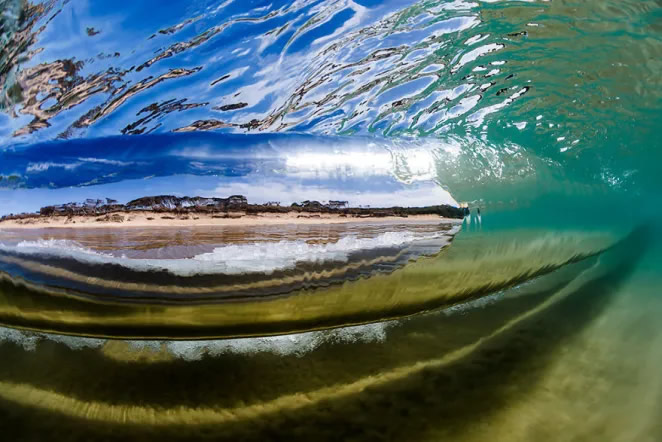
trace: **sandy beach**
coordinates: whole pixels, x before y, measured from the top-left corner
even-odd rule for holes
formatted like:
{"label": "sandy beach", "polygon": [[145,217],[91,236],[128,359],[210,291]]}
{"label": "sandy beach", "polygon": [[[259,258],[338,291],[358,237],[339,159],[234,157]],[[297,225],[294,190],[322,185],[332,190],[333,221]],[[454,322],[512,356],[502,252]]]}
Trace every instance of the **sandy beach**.
{"label": "sandy beach", "polygon": [[0,228],[22,229],[47,228],[69,228],[162,227],[221,226],[239,226],[293,224],[329,224],[352,223],[399,223],[429,221],[438,221],[452,223],[461,223],[462,219],[447,218],[436,215],[411,215],[407,217],[394,216],[378,217],[354,216],[344,216],[339,214],[290,212],[286,213],[266,213],[254,215],[243,212],[230,212],[226,214],[216,215],[201,213],[178,214],[166,212],[132,211],[125,211],[99,216],[61,216],[39,217],[20,219],[11,219],[0,221]]}

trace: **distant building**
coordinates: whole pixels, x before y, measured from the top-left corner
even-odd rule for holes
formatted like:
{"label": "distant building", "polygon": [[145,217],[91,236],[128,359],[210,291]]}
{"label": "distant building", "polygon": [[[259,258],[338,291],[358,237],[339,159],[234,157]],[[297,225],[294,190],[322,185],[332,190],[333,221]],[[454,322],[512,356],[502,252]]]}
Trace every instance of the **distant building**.
{"label": "distant building", "polygon": [[329,209],[343,209],[348,207],[348,201],[339,201],[329,200],[328,205]]}

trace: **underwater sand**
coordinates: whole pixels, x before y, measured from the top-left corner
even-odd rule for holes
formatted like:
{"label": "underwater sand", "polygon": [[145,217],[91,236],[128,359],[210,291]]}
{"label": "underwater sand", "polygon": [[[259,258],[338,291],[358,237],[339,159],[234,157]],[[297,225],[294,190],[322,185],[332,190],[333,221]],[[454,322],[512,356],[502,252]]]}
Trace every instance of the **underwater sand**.
{"label": "underwater sand", "polygon": [[13,363],[0,367],[0,399],[7,429],[21,429],[21,437],[51,432],[72,440],[119,440],[127,437],[181,439],[207,437],[219,440],[262,440],[266,439],[329,440],[378,437],[391,439],[496,441],[558,440],[562,428],[561,440],[654,440],[660,434],[659,415],[660,386],[634,387],[639,377],[653,375],[662,356],[659,346],[661,337],[655,328],[642,328],[637,324],[661,313],[662,305],[653,295],[644,303],[632,303],[633,289],[651,268],[635,269],[642,256],[618,249],[587,259],[492,296],[424,315],[379,324],[275,337],[204,341],[113,341],[3,330],[0,355]]}

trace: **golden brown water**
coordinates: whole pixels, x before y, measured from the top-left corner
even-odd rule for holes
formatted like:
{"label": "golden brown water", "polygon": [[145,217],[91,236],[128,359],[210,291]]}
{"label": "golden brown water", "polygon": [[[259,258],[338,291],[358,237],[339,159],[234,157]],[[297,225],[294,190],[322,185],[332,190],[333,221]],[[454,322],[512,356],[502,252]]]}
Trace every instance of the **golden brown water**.
{"label": "golden brown water", "polygon": [[[187,339],[196,338],[262,336],[368,323],[414,314],[483,296],[549,272],[568,264],[600,253],[613,243],[615,237],[606,233],[551,232],[520,231],[515,234],[484,235],[477,233],[458,240],[460,244],[439,251],[449,240],[444,236],[417,252],[418,258],[406,265],[394,266],[398,259],[414,260],[409,248],[376,249],[374,254],[338,262],[332,266],[313,267],[260,274],[178,276],[155,267],[163,262],[180,265],[184,260],[152,260],[147,268],[142,260],[98,261],[94,254],[72,257],[58,255],[24,254],[24,248],[6,249],[0,260],[10,271],[23,272],[23,276],[4,276],[0,288],[0,323],[16,327],[89,336]],[[353,278],[354,273],[375,266],[377,271],[359,273]],[[277,243],[273,253],[286,247],[285,243]],[[431,256],[420,255],[426,251],[437,252]],[[428,231],[431,226],[418,227]],[[196,271],[201,264],[195,260]]]}
{"label": "golden brown water", "polygon": [[[387,323],[277,337],[203,341],[120,341],[41,335],[4,329],[0,355],[13,363],[0,366],[0,398],[4,429],[22,440],[48,432],[66,440],[166,439],[275,440],[397,439],[402,440],[551,440],[616,440],[654,440],[638,437],[659,435],[659,388],[632,388],[637,378],[657,369],[658,356],[636,357],[631,348],[655,350],[660,339],[655,329],[638,328],[625,335],[621,331],[660,311],[655,297],[645,305],[630,302],[630,280],[640,278],[643,270],[634,271],[639,255],[616,250],[572,264],[522,285],[465,305]],[[624,410],[637,406],[637,421],[623,417]],[[635,237],[617,247],[641,248],[640,240]],[[591,408],[599,405],[604,412],[593,414]],[[622,330],[611,327],[617,321]]]}

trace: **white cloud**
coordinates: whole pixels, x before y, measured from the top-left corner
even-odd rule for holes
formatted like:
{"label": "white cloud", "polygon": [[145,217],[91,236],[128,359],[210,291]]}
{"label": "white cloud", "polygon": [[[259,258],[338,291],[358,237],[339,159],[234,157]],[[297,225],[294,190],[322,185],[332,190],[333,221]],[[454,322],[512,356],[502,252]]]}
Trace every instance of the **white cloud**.
{"label": "white cloud", "polygon": [[121,166],[125,166],[134,164],[134,162],[127,162],[116,160],[112,160],[100,158],[95,158],[89,157],[87,158],[78,158],[78,160],[84,162],[97,163],[109,165]]}
{"label": "white cloud", "polygon": [[62,168],[66,170],[71,170],[75,169],[80,166],[83,162],[69,163],[62,163],[44,162],[34,163],[30,162],[26,168],[26,173],[37,173],[46,171],[51,168]]}
{"label": "white cloud", "polygon": [[245,195],[250,203],[265,203],[269,201],[279,201],[283,206],[306,200],[316,200],[322,202],[333,200],[348,201],[350,206],[393,207],[393,206],[416,207],[443,204],[458,205],[453,197],[446,191],[433,182],[424,183],[400,188],[392,191],[357,190],[308,185],[304,186],[298,183],[287,183],[280,181],[266,181],[259,183],[240,182],[223,184],[215,188],[212,192],[213,196],[224,197],[235,194]]}

